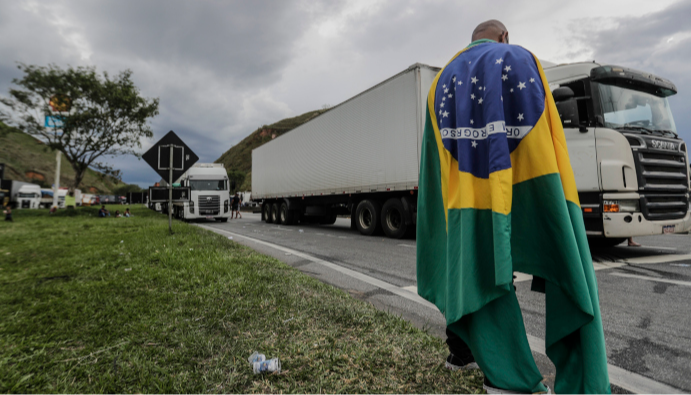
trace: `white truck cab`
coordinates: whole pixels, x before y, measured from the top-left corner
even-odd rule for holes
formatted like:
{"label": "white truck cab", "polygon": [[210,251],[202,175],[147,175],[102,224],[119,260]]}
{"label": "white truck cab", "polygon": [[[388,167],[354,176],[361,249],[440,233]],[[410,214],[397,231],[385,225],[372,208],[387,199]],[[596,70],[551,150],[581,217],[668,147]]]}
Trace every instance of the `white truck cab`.
{"label": "white truck cab", "polygon": [[37,209],[40,207],[41,199],[41,189],[39,185],[33,184],[26,184],[19,187],[16,199],[17,203],[17,208],[24,209]]}
{"label": "white truck cab", "polygon": [[209,219],[213,218],[222,222],[227,222],[231,215],[230,206],[230,197],[228,176],[223,164],[219,163],[204,163],[200,164],[196,164],[180,177],[181,187],[190,187],[190,200],[186,202],[173,203],[173,213],[176,218],[185,220],[206,218]]}
{"label": "white truck cab", "polygon": [[544,69],[564,127],[570,159],[574,172],[587,233],[590,239],[603,244],[613,245],[633,236],[688,232],[691,228],[691,213],[689,209],[689,164],[686,144],[678,135],[667,97],[678,93],[675,85],[666,79],[644,72],[617,66],[597,64],[593,62],[546,66]]}

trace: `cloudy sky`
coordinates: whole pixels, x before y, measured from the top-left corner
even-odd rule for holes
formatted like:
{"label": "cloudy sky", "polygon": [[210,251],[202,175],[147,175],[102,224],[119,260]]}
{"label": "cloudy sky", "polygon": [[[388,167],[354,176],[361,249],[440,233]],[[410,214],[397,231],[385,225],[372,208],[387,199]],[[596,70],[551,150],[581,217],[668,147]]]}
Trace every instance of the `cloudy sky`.
{"label": "cloudy sky", "polygon": [[[16,64],[91,66],[113,74],[129,68],[144,97],[160,97],[160,114],[151,121],[155,139],[144,142],[144,150],[170,130],[176,131],[204,162],[211,162],[258,127],[291,116],[341,102],[417,62],[440,66],[468,43],[472,31],[479,22],[494,18],[502,20],[510,31],[511,43],[526,47],[543,59],[558,63],[590,60],[642,69],[670,79],[677,84],[679,94],[670,99],[680,135],[691,144],[691,23],[691,1],[660,0],[594,1],[563,2],[540,0],[465,1],[461,0],[365,0],[321,1],[294,0],[252,1],[126,1],[34,1],[0,0],[0,95],[7,92],[13,78],[21,77]],[[122,157],[106,160],[124,171],[124,181],[146,186],[156,181],[158,176],[144,162]]]}

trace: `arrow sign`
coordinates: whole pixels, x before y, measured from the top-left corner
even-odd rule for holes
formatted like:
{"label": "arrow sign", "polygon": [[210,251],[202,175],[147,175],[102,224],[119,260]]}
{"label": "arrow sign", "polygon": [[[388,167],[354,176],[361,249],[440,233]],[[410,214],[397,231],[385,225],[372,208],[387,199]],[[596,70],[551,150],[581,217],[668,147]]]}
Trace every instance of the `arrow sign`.
{"label": "arrow sign", "polygon": [[[181,177],[183,173],[187,171],[195,163],[200,159],[173,131],[170,131],[141,157],[168,183],[171,184]],[[170,150],[171,144],[173,147],[173,177],[171,181],[170,177]]]}

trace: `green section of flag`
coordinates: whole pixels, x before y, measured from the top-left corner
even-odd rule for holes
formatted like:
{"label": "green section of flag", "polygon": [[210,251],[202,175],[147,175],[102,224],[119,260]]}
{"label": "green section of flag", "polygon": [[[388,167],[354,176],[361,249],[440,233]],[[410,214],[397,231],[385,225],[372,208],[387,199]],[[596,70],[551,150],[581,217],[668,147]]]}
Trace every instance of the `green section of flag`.
{"label": "green section of flag", "polygon": [[481,309],[489,303],[510,292],[511,274],[514,270],[545,278],[546,310],[546,352],[557,368],[555,387],[557,393],[610,393],[605,349],[597,286],[580,207],[565,198],[559,174],[555,173],[528,180],[513,186],[512,213],[507,216],[487,210],[465,209],[449,209],[448,214],[448,232],[442,197],[439,153],[428,111],[422,146],[417,219],[417,267],[418,293],[438,307],[449,325]]}

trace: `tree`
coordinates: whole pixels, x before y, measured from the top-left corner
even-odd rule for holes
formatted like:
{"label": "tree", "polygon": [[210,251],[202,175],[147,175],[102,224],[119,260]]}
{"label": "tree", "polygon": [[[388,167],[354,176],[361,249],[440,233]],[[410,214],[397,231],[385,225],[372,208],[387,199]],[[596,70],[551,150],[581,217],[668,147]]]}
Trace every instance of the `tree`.
{"label": "tree", "polygon": [[[18,68],[25,73],[23,78],[11,81],[20,89],[9,89],[9,97],[1,97],[0,101],[7,109],[0,109],[0,119],[45,143],[50,149],[62,151],[76,173],[73,189],[77,189],[89,167],[108,175],[119,177],[119,171],[104,163],[96,161],[101,157],[130,154],[139,155],[133,148],[141,148],[141,139],[154,137],[147,122],[148,118],[158,115],[159,100],[143,98],[131,79],[132,71],[125,70],[112,79],[105,71],[101,77],[93,67],[83,67],[62,69],[52,64],[46,67],[20,64]],[[53,127],[45,127],[49,120]]]}
{"label": "tree", "polygon": [[245,179],[246,175],[244,171],[235,169],[227,169],[227,172],[230,184],[232,186],[234,180],[235,188],[230,188],[231,192],[235,192],[239,190],[243,183]]}

